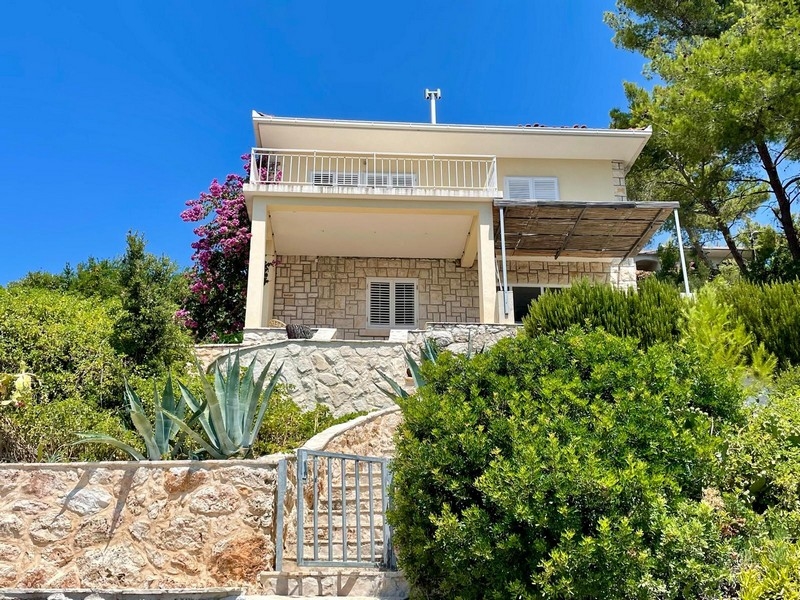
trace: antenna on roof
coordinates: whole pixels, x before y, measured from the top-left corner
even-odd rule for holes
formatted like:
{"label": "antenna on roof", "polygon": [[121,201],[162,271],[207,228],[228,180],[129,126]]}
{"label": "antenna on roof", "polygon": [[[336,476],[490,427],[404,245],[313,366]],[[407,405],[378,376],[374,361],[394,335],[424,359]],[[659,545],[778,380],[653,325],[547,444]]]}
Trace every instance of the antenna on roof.
{"label": "antenna on roof", "polygon": [[431,101],[431,123],[436,125],[436,100],[441,99],[441,90],[437,88],[436,90],[432,90],[425,88],[425,99]]}

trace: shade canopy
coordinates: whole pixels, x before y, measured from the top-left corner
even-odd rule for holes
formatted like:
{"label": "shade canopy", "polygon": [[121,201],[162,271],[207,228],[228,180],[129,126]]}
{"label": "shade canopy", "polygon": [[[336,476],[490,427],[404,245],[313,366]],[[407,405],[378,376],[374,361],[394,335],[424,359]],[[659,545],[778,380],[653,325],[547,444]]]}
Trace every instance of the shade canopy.
{"label": "shade canopy", "polygon": [[[591,258],[607,257],[626,258],[634,255],[644,246],[678,206],[678,202],[641,202],[619,201],[615,202],[519,200],[494,200],[495,207],[502,208],[503,227],[505,234],[506,255],[512,256],[586,257]],[[495,231],[496,249],[501,250],[501,210],[496,210],[495,215]]]}

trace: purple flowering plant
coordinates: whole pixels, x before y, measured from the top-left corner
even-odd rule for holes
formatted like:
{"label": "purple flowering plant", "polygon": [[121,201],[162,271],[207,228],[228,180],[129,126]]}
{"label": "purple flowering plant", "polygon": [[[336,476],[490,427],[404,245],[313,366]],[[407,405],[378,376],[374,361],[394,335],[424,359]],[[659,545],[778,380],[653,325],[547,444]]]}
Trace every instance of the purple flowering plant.
{"label": "purple flowering plant", "polygon": [[[206,192],[202,192],[199,197],[186,202],[187,207],[180,215],[183,221],[199,224],[194,230],[198,239],[192,243],[193,253],[192,257],[193,265],[189,272],[189,294],[176,316],[193,332],[198,340],[225,341],[232,339],[243,330],[245,313],[251,222],[246,209],[243,187],[246,177],[238,174],[228,174],[223,183],[214,178]],[[245,172],[249,173],[250,155],[245,153],[242,157]]]}

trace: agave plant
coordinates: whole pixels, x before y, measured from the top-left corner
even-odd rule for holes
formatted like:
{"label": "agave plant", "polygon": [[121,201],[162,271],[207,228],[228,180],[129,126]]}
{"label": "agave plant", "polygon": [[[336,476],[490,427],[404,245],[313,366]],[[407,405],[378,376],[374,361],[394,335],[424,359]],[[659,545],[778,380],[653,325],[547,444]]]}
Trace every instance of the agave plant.
{"label": "agave plant", "polygon": [[150,423],[138,394],[125,382],[124,396],[129,408],[130,420],[145,443],[147,457],[130,445],[110,436],[101,434],[77,434],[82,438],[72,444],[93,443],[105,443],[124,451],[137,460],[161,460],[167,458],[176,458],[181,448],[181,436],[178,436],[180,423],[189,428],[206,407],[197,407],[187,422],[183,421],[187,405],[183,399],[176,403],[171,376],[169,373],[163,393],[159,395],[154,385],[154,405],[155,415],[154,424]]}
{"label": "agave plant", "polygon": [[215,369],[213,386],[206,378],[202,377],[204,396],[203,400],[198,400],[191,391],[179,382],[183,402],[197,415],[207,440],[176,416],[167,413],[187,436],[203,448],[212,458],[223,459],[235,456],[245,458],[251,457],[252,448],[263,421],[272,394],[278,382],[282,369],[282,364],[267,381],[268,373],[274,358],[270,359],[259,377],[255,378],[255,358],[249,365],[242,376],[238,351],[232,361],[228,357],[226,373],[223,375],[218,363]]}
{"label": "agave plant", "polygon": [[[81,439],[75,443],[105,443],[123,450],[137,460],[158,460],[177,457],[182,452],[184,439],[188,438],[202,448],[213,458],[224,459],[236,456],[246,458],[251,456],[252,447],[265,416],[269,400],[280,377],[281,365],[267,382],[267,377],[272,359],[267,364],[258,379],[254,378],[255,358],[240,378],[240,362],[238,352],[232,361],[228,359],[228,367],[224,376],[218,364],[215,370],[213,385],[205,378],[202,367],[196,362],[203,384],[204,395],[199,401],[188,388],[178,381],[181,396],[180,401],[176,401],[170,375],[161,397],[154,390],[155,422],[151,424],[144,411],[140,397],[125,383],[125,394],[132,422],[145,443],[147,457],[131,446],[110,436],[98,434],[80,434]],[[206,437],[195,431],[193,425],[199,422]],[[184,419],[187,409],[191,411],[190,419]]]}
{"label": "agave plant", "polygon": [[[426,384],[424,377],[421,372],[422,364],[430,362],[436,364],[440,351],[436,343],[429,338],[426,338],[421,348],[421,361],[419,362],[410,354],[406,348],[403,348],[408,368],[417,390]],[[411,396],[406,390],[388,376],[383,371],[377,370],[378,374],[389,384],[390,388],[383,387],[376,384],[379,390],[392,399],[398,398],[405,399]],[[468,335],[468,340],[466,354],[466,358],[471,358],[473,353],[472,332],[470,331]],[[477,353],[482,353],[484,348],[482,347]]]}

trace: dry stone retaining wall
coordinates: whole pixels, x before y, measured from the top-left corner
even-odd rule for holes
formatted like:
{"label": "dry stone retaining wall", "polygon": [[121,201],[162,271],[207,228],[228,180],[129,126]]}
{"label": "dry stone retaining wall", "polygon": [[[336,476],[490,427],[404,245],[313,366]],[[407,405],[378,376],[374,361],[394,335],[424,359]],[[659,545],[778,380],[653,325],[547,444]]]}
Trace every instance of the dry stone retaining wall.
{"label": "dry stone retaining wall", "polygon": [[210,588],[252,585],[260,572],[274,568],[274,524],[277,459],[258,461],[148,462],[0,465],[0,588],[139,588]]}

